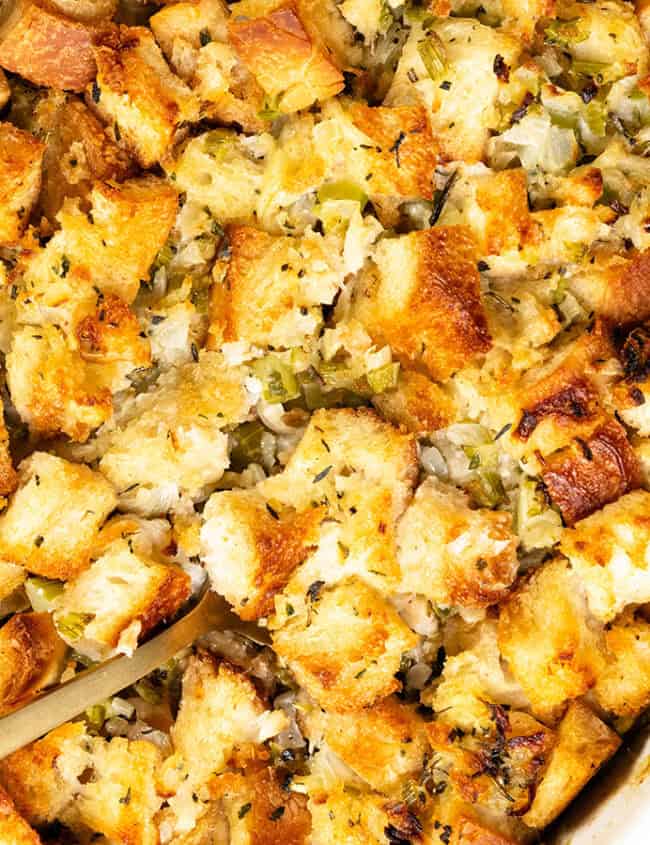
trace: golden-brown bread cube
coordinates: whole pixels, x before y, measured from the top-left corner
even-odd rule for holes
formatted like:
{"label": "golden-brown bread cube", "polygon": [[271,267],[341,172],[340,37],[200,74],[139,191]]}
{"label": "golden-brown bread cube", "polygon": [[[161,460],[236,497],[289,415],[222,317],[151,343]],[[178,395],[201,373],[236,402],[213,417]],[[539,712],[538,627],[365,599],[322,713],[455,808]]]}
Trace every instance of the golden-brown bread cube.
{"label": "golden-brown bread cube", "polygon": [[417,371],[402,370],[399,375],[396,388],[374,396],[372,400],[374,406],[385,419],[418,436],[423,436],[446,427],[456,419],[456,410],[454,400],[437,384]]}
{"label": "golden-brown bread cube", "polygon": [[169,61],[174,64],[174,54],[175,42],[180,39],[196,50],[215,40],[224,42],[227,38],[227,25],[230,13],[224,0],[182,0],[164,6],[149,19],[149,24],[158,43]]}
{"label": "golden-brown bread cube", "polygon": [[556,745],[543,778],[538,787],[531,807],[523,817],[524,824],[537,829],[544,828],[564,809],[602,765],[618,748],[621,741],[617,734],[605,725],[583,702],[574,701],[570,705],[558,728]]}
{"label": "golden-brown bread cube", "polygon": [[305,29],[296,4],[288,1],[264,15],[247,19],[234,14],[228,25],[229,39],[243,63],[250,71],[267,94],[274,108],[284,113],[294,112],[309,107],[316,101],[323,101],[339,93],[344,88],[344,80],[341,72]]}
{"label": "golden-brown bread cube", "polygon": [[121,737],[115,737],[108,742],[99,736],[92,740],[90,765],[92,769],[92,776],[81,788],[72,810],[83,827],[105,835],[109,841],[127,845],[159,845],[158,827],[155,816],[163,800],[156,792],[156,776],[162,763],[161,750],[153,743],[143,740],[130,741]]}
{"label": "golden-brown bread cube", "polygon": [[318,506],[327,510],[328,521],[322,525],[317,551],[298,567],[284,591],[276,600],[276,610],[280,622],[283,615],[301,612],[305,605],[308,588],[316,581],[334,583],[351,575],[359,576],[382,593],[396,589],[399,583],[399,572],[395,552],[395,525],[409,498],[417,475],[417,461],[412,436],[402,434],[367,409],[319,410],[312,415],[306,431],[283,472],[262,482],[258,488],[275,509],[282,504],[294,507],[299,511]]}
{"label": "golden-brown bread cube", "polygon": [[368,409],[319,409],[311,417],[305,433],[282,473],[269,478],[260,485],[260,492],[270,500],[274,499],[300,509],[322,502],[332,508],[337,508],[337,478],[341,473],[346,478],[357,476],[364,482],[369,493],[378,488],[390,490],[392,500],[385,514],[386,519],[397,518],[403,511],[417,476],[417,459],[413,437],[403,434]]}
{"label": "golden-brown bread cube", "polygon": [[98,385],[107,387],[112,393],[130,386],[127,375],[134,370],[150,367],[152,362],[151,349],[149,339],[142,336],[142,330],[136,315],[123,300],[111,293],[98,299],[95,311],[83,318],[77,326],[75,332],[79,348],[79,354]]}
{"label": "golden-brown bread cube", "polygon": [[21,463],[18,471],[19,487],[11,499],[8,508],[0,517],[0,558],[23,565],[27,570],[47,578],[66,580],[75,576],[88,565],[99,529],[107,516],[115,507],[117,500],[114,490],[102,475],[81,464],[75,464],[45,452],[35,452]]}
{"label": "golden-brown bread cube", "polygon": [[265,93],[255,78],[240,60],[231,44],[214,41],[205,45],[198,53],[193,80],[193,90],[200,100],[201,116],[218,123],[242,128],[246,133],[261,132],[268,128],[274,114],[272,110],[265,109]]}
{"label": "golden-brown bread cube", "polygon": [[421,594],[438,606],[453,607],[475,611],[495,603],[505,596],[518,573],[517,538],[512,529],[512,520],[510,514],[484,509],[470,509],[468,495],[431,477],[419,486],[413,500],[400,520],[397,529],[397,558],[401,571],[400,592]]}
{"label": "golden-brown bread cube", "polygon": [[[497,101],[507,91],[510,70],[516,66],[523,44],[512,36],[482,24],[476,19],[457,17],[438,18],[425,30],[422,24],[414,25],[402,52],[395,76],[385,101],[388,106],[420,101],[429,109],[432,130],[444,159],[465,161],[471,163],[481,161],[491,129],[495,129],[501,120]],[[430,55],[429,50],[433,54],[428,63],[434,74],[440,64],[440,76],[432,79],[422,57]],[[495,72],[495,58],[501,56],[503,72],[499,75]],[[476,79],[481,79],[481,92],[477,97]],[[452,84],[445,86],[440,84],[443,80]]]}
{"label": "golden-brown bread cube", "polygon": [[467,167],[461,166],[458,176],[454,181],[438,221],[441,225],[454,225],[463,224],[470,227],[476,239],[481,256],[496,256],[499,262],[504,254],[519,250],[532,237],[533,229],[528,201],[526,172],[521,167],[498,172],[485,168],[478,170],[476,166]]}
{"label": "golden-brown bread cube", "polygon": [[335,842],[347,845],[384,845],[389,841],[419,843],[422,826],[418,818],[405,803],[387,801],[386,796],[373,792],[367,792],[354,788],[348,788],[339,780],[324,788],[317,785],[310,792],[309,808],[312,816],[312,845],[330,845]]}
{"label": "golden-brown bread cube", "polygon": [[255,157],[235,132],[227,130],[214,130],[191,139],[179,152],[175,160],[165,165],[178,189],[185,192],[188,200],[199,206],[209,208],[211,213],[221,224],[234,223],[246,224],[255,222],[256,209],[264,178],[264,161]]}
{"label": "golden-brown bread cube", "polygon": [[43,249],[37,250],[25,258],[23,289],[19,290],[17,301],[19,317],[26,322],[41,323],[45,313],[50,321],[74,330],[78,321],[96,308],[102,295],[114,294],[129,304],[134,300],[142,280],[148,280],[150,267],[165,242],[175,220],[178,204],[177,192],[166,182],[152,175],[118,184],[99,182],[94,185],[90,198],[92,205],[89,214],[84,213],[74,201],[65,204],[57,216],[60,228]]}
{"label": "golden-brown bread cube", "polygon": [[41,840],[36,832],[29,825],[16,810],[15,806],[8,794],[0,786],[0,845],[41,845]]}
{"label": "golden-brown bread cube", "polygon": [[204,523],[201,529],[201,556],[214,590],[225,597],[242,619],[257,619],[270,614],[274,608],[273,598],[288,582],[293,572],[304,560],[317,542],[319,526],[325,513],[319,508],[310,508],[301,512],[278,513],[268,508],[264,499],[254,491],[240,490],[215,492],[208,501],[203,512]]}
{"label": "golden-brown bread cube", "polygon": [[543,717],[551,716],[568,700],[580,696],[593,687],[605,665],[601,636],[589,617],[587,605],[579,579],[563,559],[557,558],[545,564],[523,580],[515,592],[500,605],[498,636],[499,647],[508,664],[510,670],[527,694],[533,712]]}
{"label": "golden-brown bread cube", "polygon": [[394,225],[399,219],[399,205],[406,201],[420,198],[430,200],[433,195],[433,175],[437,161],[436,143],[430,129],[425,109],[419,105],[390,108],[382,106],[371,107],[362,102],[337,99],[326,104],[322,111],[322,119],[314,129],[317,153],[325,160],[328,180],[353,182],[370,199],[382,223],[386,226]]}
{"label": "golden-brown bread cube", "polygon": [[446,783],[446,773],[455,791],[471,806],[482,805],[492,810],[520,815],[530,807],[537,785],[554,746],[554,732],[526,713],[503,708],[487,702],[488,721],[480,731],[467,733],[455,724],[453,708],[425,727],[435,756],[433,775],[434,783]]}
{"label": "golden-brown bread cube", "polygon": [[301,719],[301,728],[314,746],[321,747],[323,742],[372,788],[389,794],[398,792],[409,776],[413,776],[421,770],[423,758],[428,746],[424,721],[411,705],[400,702],[395,696],[390,696],[368,709],[330,714],[319,708],[307,709]]}
{"label": "golden-brown bread cube", "polygon": [[18,240],[27,224],[31,210],[37,199],[41,185],[42,173],[42,162],[45,149],[45,145],[29,133],[21,130],[8,123],[0,123],[0,245],[7,245]]}
{"label": "golden-brown bread cube", "polygon": [[0,30],[0,65],[7,70],[18,74],[36,85],[76,91],[81,91],[95,76],[96,66],[93,54],[93,42],[97,35],[107,29],[105,25],[96,26],[78,22],[47,8],[46,4],[24,0],[19,0]]}
{"label": "golden-brown bread cube", "polygon": [[637,490],[627,494],[581,521],[563,533],[559,549],[570,559],[573,568],[584,584],[591,612],[601,621],[607,622],[613,619],[629,604],[643,603],[650,600],[650,493],[644,490]]}
{"label": "golden-brown bread cube", "polygon": [[247,769],[245,775],[227,772],[216,778],[210,786],[211,795],[219,797],[223,804],[232,841],[246,845],[274,845],[280,841],[285,845],[309,845],[311,829],[311,816],[307,808],[307,799],[304,795],[291,791],[283,780],[282,773],[271,767],[261,765]]}
{"label": "golden-brown bread cube", "polygon": [[381,241],[375,251],[375,268],[362,277],[355,292],[352,315],[360,320],[376,344],[390,344],[395,356],[406,365],[425,367],[434,379],[445,379],[483,353],[490,349],[491,342],[479,293],[479,280],[476,245],[468,230],[462,227],[437,227]]}
{"label": "golden-brown bread cube", "polygon": [[559,507],[566,525],[573,525],[641,484],[641,474],[638,459],[623,427],[617,420],[611,418],[598,427],[588,439],[574,440],[567,446],[543,459],[541,475],[552,502]]}
{"label": "golden-brown bread cube", "polygon": [[650,702],[650,625],[641,611],[629,610],[605,628],[605,643],[607,654],[607,664],[599,676],[594,691],[598,704],[607,712],[619,717],[634,718],[644,710]]}
{"label": "golden-brown bread cube", "polygon": [[266,756],[259,745],[286,727],[287,721],[283,712],[267,710],[250,679],[224,662],[219,663],[209,654],[200,652],[190,658],[183,679],[183,688],[179,712],[171,733],[175,753],[164,762],[159,780],[159,787],[164,795],[169,795],[169,805],[174,818],[170,821],[177,834],[188,832],[207,808],[193,799],[194,794],[204,795],[203,787],[218,788],[216,783],[209,784],[231,763],[234,767],[245,768],[259,757],[264,760]]}
{"label": "golden-brown bread cube", "polygon": [[142,554],[127,540],[115,540],[90,566],[67,583],[63,593],[57,603],[54,618],[59,634],[80,653],[98,661],[117,653],[132,654],[140,638],[160,622],[174,614],[190,596],[190,579],[181,569],[160,563]]}
{"label": "golden-brown bread cube", "polygon": [[28,325],[17,329],[13,335],[11,348],[6,358],[7,382],[12,400],[21,417],[33,433],[49,438],[61,432],[78,441],[85,441],[93,430],[110,418],[112,408],[111,391],[98,384],[90,367],[70,348],[59,326],[34,326]]}
{"label": "golden-brown bread cube", "polygon": [[569,288],[588,311],[617,324],[637,323],[650,318],[650,308],[648,304],[650,295],[650,250],[639,252],[629,257],[604,250],[594,252],[592,257],[596,260],[588,262],[571,277],[568,284]]}
{"label": "golden-brown bread cube", "polygon": [[502,406],[512,426],[507,437],[503,442],[515,450],[517,457],[525,456],[529,462],[539,460],[538,455],[546,456],[570,443],[572,439],[586,440],[611,417],[603,411],[601,400],[602,380],[599,369],[600,364],[616,357],[607,327],[598,321],[576,339],[563,346],[542,367],[535,367],[526,372]]}
{"label": "golden-brown bread cube", "polygon": [[146,28],[121,26],[98,39],[93,51],[97,65],[97,78],[87,90],[87,102],[110,127],[113,139],[131,152],[142,167],[150,167],[160,162],[174,142],[182,124],[196,120],[198,116],[197,104],[192,93],[182,80],[170,71],[151,32]]}
{"label": "golden-brown bread cube", "polygon": [[53,821],[60,816],[73,797],[78,787],[77,779],[87,767],[88,759],[86,735],[83,721],[62,724],[42,738],[22,748],[0,761],[0,782],[11,796],[22,814],[33,825],[42,826]]}
{"label": "golden-brown bread cube", "polygon": [[139,396],[129,412],[109,436],[108,447],[100,462],[99,468],[116,487],[121,497],[121,506],[134,509],[139,513],[165,513],[178,505],[181,495],[197,499],[206,487],[219,479],[228,464],[228,436],[222,429],[243,422],[251,407],[251,397],[244,385],[247,372],[243,367],[228,367],[221,355],[214,352],[202,352],[199,360],[175,367],[159,379],[154,389]]}
{"label": "golden-brown bread cube", "polygon": [[78,197],[87,202],[94,182],[115,179],[120,181],[132,174],[133,164],[127,153],[116,145],[107,135],[102,124],[79,98],[60,91],[50,90],[35,105],[31,119],[30,128],[41,138],[46,138],[46,146],[43,161],[43,183],[37,208],[53,223],[66,197]]}
{"label": "golden-brown bread cube", "polygon": [[51,6],[65,15],[75,20],[87,22],[96,22],[111,19],[115,14],[118,4],[117,0],[50,0]]}
{"label": "golden-brown bread cube", "polygon": [[24,703],[43,689],[57,680],[61,669],[66,648],[56,631],[50,615],[46,613],[19,613],[10,618],[0,629],[0,714],[4,714]]}
{"label": "golden-brown bread cube", "polygon": [[330,240],[316,233],[307,234],[300,238],[270,235],[257,228],[231,225],[226,231],[231,253],[222,281],[214,282],[211,304],[211,334],[223,342],[244,341],[260,347],[289,348],[300,345],[315,334],[323,320],[321,305],[330,304],[343,285],[344,272],[338,251]]}
{"label": "golden-brown bread cube", "polygon": [[298,681],[321,706],[334,711],[356,709],[367,706],[399,689],[400,685],[394,675],[398,671],[402,654],[417,644],[417,638],[404,623],[392,606],[375,590],[354,576],[329,588],[316,581],[310,588],[309,603],[306,613],[289,618],[285,625],[273,635],[274,649],[287,663]]}

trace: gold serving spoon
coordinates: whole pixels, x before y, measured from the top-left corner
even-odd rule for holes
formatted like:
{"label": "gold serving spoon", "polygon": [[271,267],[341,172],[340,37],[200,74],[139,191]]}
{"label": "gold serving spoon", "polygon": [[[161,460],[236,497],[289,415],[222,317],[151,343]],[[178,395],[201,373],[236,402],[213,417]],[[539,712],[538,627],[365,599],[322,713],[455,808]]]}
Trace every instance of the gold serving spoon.
{"label": "gold serving spoon", "polygon": [[81,672],[71,679],[45,692],[19,710],[0,719],[0,755],[1,759],[67,721],[74,718],[91,706],[106,699],[136,682],[150,672],[164,664],[181,650],[209,631],[217,629],[233,631],[244,634],[260,644],[268,644],[270,640],[266,631],[254,624],[242,621],[234,614],[225,600],[214,592],[206,591],[196,606],[184,616],[159,634],[137,648],[133,656],[119,656]]}

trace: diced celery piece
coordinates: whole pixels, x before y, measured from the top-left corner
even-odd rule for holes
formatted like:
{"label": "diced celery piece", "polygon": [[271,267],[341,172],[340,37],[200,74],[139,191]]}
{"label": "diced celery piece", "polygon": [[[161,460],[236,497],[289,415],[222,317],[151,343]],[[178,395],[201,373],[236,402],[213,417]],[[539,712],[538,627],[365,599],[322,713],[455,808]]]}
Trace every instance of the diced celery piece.
{"label": "diced celery piece", "polygon": [[94,614],[69,612],[71,613],[60,616],[55,619],[55,624],[59,632],[64,638],[72,641],[80,639],[82,637],[86,627],[94,618]]}
{"label": "diced celery piece", "polygon": [[371,371],[367,372],[367,380],[371,390],[375,394],[379,394],[396,387],[399,373],[399,363],[395,363],[391,362]]}
{"label": "diced celery piece", "polygon": [[420,42],[417,48],[421,59],[430,78],[435,81],[441,77],[447,66],[447,62],[444,47],[438,39],[429,38]]}
{"label": "diced celery piece", "polygon": [[338,180],[340,181],[328,182],[322,185],[317,194],[319,202],[323,203],[327,201],[336,200],[350,200],[359,202],[362,210],[367,203],[368,198],[364,191],[355,183],[349,180]]}
{"label": "diced celery piece", "polygon": [[297,398],[300,394],[298,383],[295,375],[291,368],[275,355],[268,355],[263,358],[258,359],[250,366],[254,374],[263,383],[263,398],[270,403],[282,403]]}
{"label": "diced celery piece", "polygon": [[46,579],[39,577],[31,577],[26,582],[25,589],[31,605],[35,612],[49,612],[57,598],[62,594],[64,587],[64,583],[60,581]]}

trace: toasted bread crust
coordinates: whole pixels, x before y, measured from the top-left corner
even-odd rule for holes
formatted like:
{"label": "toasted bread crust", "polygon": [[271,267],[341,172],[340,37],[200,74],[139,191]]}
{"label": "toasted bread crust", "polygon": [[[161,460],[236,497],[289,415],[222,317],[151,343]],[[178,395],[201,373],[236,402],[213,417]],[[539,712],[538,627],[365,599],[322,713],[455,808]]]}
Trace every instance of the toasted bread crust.
{"label": "toasted bread crust", "polygon": [[637,457],[628,439],[624,428],[616,420],[611,419],[595,430],[588,440],[580,440],[543,460],[542,477],[553,502],[560,508],[565,524],[572,525],[641,484],[641,474]]}
{"label": "toasted bread crust", "polygon": [[89,25],[71,20],[29,0],[22,0],[19,6],[19,15],[13,14],[9,24],[9,30],[0,37],[0,65],[8,70],[21,75],[35,84],[80,92],[95,78],[96,66],[93,51],[93,42],[106,27]]}
{"label": "toasted bread crust", "polygon": [[46,686],[54,681],[61,666],[66,647],[58,636],[50,615],[46,613],[23,613],[14,615],[0,630],[0,715],[5,713],[28,700]]}
{"label": "toasted bread crust", "polygon": [[468,230],[463,227],[437,227],[382,242],[375,257],[379,276],[366,279],[356,297],[354,312],[377,342],[389,343],[395,354],[405,365],[425,368],[434,379],[444,379],[468,363],[476,356],[489,350],[491,343],[484,311],[480,300],[476,245]]}
{"label": "toasted bread crust", "polygon": [[314,44],[307,33],[293,4],[287,3],[260,18],[230,21],[228,27],[230,41],[240,57],[267,94],[276,101],[281,112],[291,112],[307,107],[317,100],[322,101],[339,93],[345,87],[342,73]]}

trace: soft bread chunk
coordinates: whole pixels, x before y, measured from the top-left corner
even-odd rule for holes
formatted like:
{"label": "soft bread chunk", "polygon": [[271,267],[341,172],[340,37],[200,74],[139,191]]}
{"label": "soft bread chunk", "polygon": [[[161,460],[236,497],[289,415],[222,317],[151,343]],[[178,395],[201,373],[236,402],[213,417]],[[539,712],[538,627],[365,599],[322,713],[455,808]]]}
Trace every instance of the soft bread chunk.
{"label": "soft bread chunk", "polygon": [[17,811],[14,804],[8,794],[0,787],[0,844],[5,845],[41,845],[41,841],[38,835]]}
{"label": "soft bread chunk", "polygon": [[620,738],[598,718],[583,702],[577,701],[571,703],[558,728],[556,745],[543,778],[537,788],[531,808],[523,817],[523,821],[530,827],[539,829],[545,827],[563,810],[601,766],[618,748],[621,742]]}
{"label": "soft bread chunk", "polygon": [[92,779],[81,787],[79,797],[74,806],[74,812],[78,814],[82,827],[101,833],[110,841],[127,845],[159,845],[158,828],[155,817],[163,800],[156,792],[156,775],[162,763],[162,752],[152,743],[142,740],[130,741],[117,736],[109,742],[98,737],[92,740],[91,753]]}
{"label": "soft bread chunk", "polygon": [[601,400],[602,384],[599,369],[600,364],[614,358],[615,352],[608,330],[601,322],[597,322],[577,338],[561,346],[543,366],[530,369],[521,379],[502,406],[502,411],[508,414],[508,421],[513,422],[506,443],[515,450],[517,457],[523,456],[533,462],[566,446],[573,440],[587,440],[611,418],[604,410]]}
{"label": "soft bread chunk", "polygon": [[7,70],[18,74],[36,85],[79,91],[92,81],[97,71],[93,53],[93,41],[102,29],[72,20],[47,8],[46,4],[42,4],[28,0],[20,0],[0,31],[0,65]]}
{"label": "soft bread chunk", "polygon": [[108,388],[112,393],[130,386],[128,374],[137,369],[145,369],[151,366],[152,358],[149,339],[142,336],[142,330],[136,315],[123,300],[116,296],[109,294],[98,300],[96,309],[81,320],[77,326],[75,334],[79,347],[79,354],[98,385]]}
{"label": "soft bread chunk", "polygon": [[[619,0],[606,0],[593,5],[573,0],[560,0],[555,11],[558,23],[556,43],[575,59],[588,62],[604,61],[614,66],[610,72],[616,77],[645,72],[648,59],[647,48],[639,22],[632,8]],[[577,20],[579,37],[572,39],[561,36],[574,30]],[[549,39],[553,44],[553,35]]]}
{"label": "soft bread chunk", "polygon": [[8,123],[0,123],[0,245],[7,245],[19,239],[27,224],[31,210],[37,199],[41,187],[42,173],[42,162],[45,149],[45,145],[29,133],[21,130]]}
{"label": "soft bread chunk", "polygon": [[266,479],[258,488],[273,506],[290,505],[299,511],[316,506],[326,509],[329,520],[322,527],[317,550],[295,573],[280,597],[276,598],[276,610],[280,617],[293,609],[297,614],[305,604],[308,587],[317,580],[332,583],[353,575],[360,577],[383,593],[398,588],[399,572],[395,552],[395,524],[407,503],[416,478],[417,466],[413,438],[402,434],[366,409],[319,410],[313,414],[305,433],[282,473]]}
{"label": "soft bread chunk", "polygon": [[431,199],[433,195],[433,174],[437,161],[436,144],[430,129],[425,109],[419,105],[394,107],[368,106],[364,103],[345,99],[328,102],[323,108],[322,119],[314,128],[315,150],[324,160],[328,182],[346,181],[353,184],[370,199],[382,223],[388,227],[399,220],[399,206],[402,202],[419,198]]}
{"label": "soft bread chunk", "polygon": [[563,534],[559,549],[570,559],[573,568],[584,583],[591,612],[604,623],[612,620],[629,604],[643,603],[650,600],[650,494],[643,489],[629,493],[578,523]]}
{"label": "soft bread chunk", "polygon": [[337,507],[336,478],[341,472],[347,477],[358,476],[370,492],[375,488],[389,489],[392,501],[385,517],[397,517],[404,509],[417,475],[415,444],[411,436],[402,434],[371,411],[364,409],[317,410],[311,418],[304,435],[282,473],[266,480],[260,486],[260,492],[270,500],[274,499],[300,509],[321,502]]}
{"label": "soft bread chunk", "polygon": [[128,540],[116,540],[84,571],[67,583],[63,594],[58,602],[54,617],[60,635],[79,652],[97,660],[119,653],[131,654],[137,645],[138,639],[163,620],[173,615],[190,595],[190,579],[181,569],[160,563],[137,552]]}
{"label": "soft bread chunk", "polygon": [[87,440],[91,433],[111,416],[112,404],[110,389],[98,383],[92,369],[70,348],[65,336],[58,326],[35,326],[27,325],[17,329],[13,334],[11,348],[6,359],[8,388],[13,402],[22,419],[35,434],[50,438],[61,432],[80,442]]}
{"label": "soft bread chunk", "polygon": [[343,285],[344,272],[337,250],[331,241],[313,232],[300,238],[271,235],[252,227],[230,226],[226,232],[231,252],[223,280],[213,287],[210,332],[225,342],[244,341],[260,347],[287,348],[301,345],[311,337],[322,323],[322,304],[330,304]]}
{"label": "soft bread chunk", "polygon": [[33,825],[42,826],[55,820],[72,800],[78,787],[77,779],[87,766],[89,746],[82,721],[61,725],[42,738],[22,748],[0,761],[0,782],[14,800],[22,815]]}
{"label": "soft bread chunk", "polygon": [[479,354],[487,352],[491,344],[483,308],[479,295],[479,279],[475,244],[467,229],[460,227],[438,227],[381,241],[374,254],[375,268],[362,278],[355,293],[353,316],[360,320],[376,343],[390,345],[395,356],[406,365],[425,367],[434,379],[445,379],[470,362]]}
{"label": "soft bread chunk", "polygon": [[199,361],[178,366],[160,378],[154,389],[137,397],[126,418],[110,435],[108,447],[98,467],[122,494],[122,504],[130,504],[140,513],[165,513],[177,504],[180,496],[199,497],[205,486],[218,481],[228,464],[228,438],[223,428],[243,422],[250,408],[250,398],[244,386],[246,371],[241,367],[228,367],[219,353],[203,352]]}
{"label": "soft bread chunk", "polygon": [[197,120],[197,105],[192,93],[182,80],[170,71],[150,31],[144,28],[120,26],[99,40],[93,50],[97,64],[97,78],[87,90],[87,103],[111,126],[114,139],[131,151],[141,167],[151,167],[161,160],[173,143],[182,123]]}
{"label": "soft bread chunk", "polygon": [[273,637],[275,650],[286,661],[299,683],[321,706],[334,711],[356,709],[367,706],[397,690],[400,686],[394,675],[399,668],[402,653],[415,646],[418,638],[407,627],[390,604],[376,591],[357,578],[350,578],[331,587],[315,586],[311,591],[308,612],[289,620]]}
{"label": "soft bread chunk", "polygon": [[[221,772],[234,754],[247,755],[247,746],[260,744],[283,728],[286,720],[283,713],[266,710],[250,679],[225,662],[220,663],[205,652],[191,657],[183,678],[183,689],[179,713],[171,733],[176,756],[185,762],[195,783],[207,780],[211,774]],[[171,772],[172,767],[166,764]]]}
{"label": "soft bread chunk", "polygon": [[224,41],[227,37],[227,27],[229,12],[227,5],[221,0],[183,0],[172,4],[165,5],[151,17],[149,23],[158,43],[170,62],[174,53],[175,40],[180,38],[197,50],[206,39]]}
{"label": "soft bread chunk", "polygon": [[11,499],[8,508],[0,517],[0,557],[21,565],[29,571],[48,578],[64,580],[73,577],[89,564],[94,544],[100,527],[117,502],[114,490],[102,475],[81,464],[75,464],[45,452],[35,452],[21,463],[18,471],[19,487]]}
{"label": "soft bread chunk", "polygon": [[495,254],[501,262],[503,254],[520,250],[533,234],[534,229],[528,204],[527,181],[525,170],[518,168],[497,172],[485,168],[461,166],[439,218],[439,223],[443,225],[454,225],[463,224],[470,227],[477,241],[480,254],[487,257]]}
{"label": "soft bread chunk", "polygon": [[295,3],[286,3],[262,15],[249,19],[238,19],[237,14],[228,24],[229,39],[242,61],[246,65],[277,109],[285,113],[295,112],[308,107],[316,101],[323,101],[339,93],[344,87],[343,74],[313,40],[305,29]]}
{"label": "soft bread chunk", "polygon": [[397,792],[409,777],[421,770],[423,756],[428,748],[424,721],[411,706],[402,703],[395,697],[391,696],[378,702],[370,709],[329,714],[318,708],[305,712],[303,729],[313,744],[320,747],[323,742],[372,788],[389,794]]}
{"label": "soft bread chunk", "polygon": [[224,807],[232,841],[246,845],[273,845],[279,841],[287,845],[308,845],[311,841],[311,816],[307,808],[307,796],[293,792],[283,783],[281,774],[271,767],[260,766],[247,770],[245,775],[227,773],[218,777],[211,785],[211,793],[220,797]]}
{"label": "soft bread chunk", "polygon": [[588,439],[575,441],[544,459],[541,475],[552,502],[559,507],[566,525],[571,525],[597,511],[605,505],[617,499],[642,483],[638,459],[623,427],[617,420],[611,418],[603,423]]}
{"label": "soft bread chunk", "polygon": [[437,606],[476,610],[497,602],[506,595],[518,571],[517,540],[508,514],[485,509],[471,510],[468,495],[433,479],[428,479],[417,490],[414,499],[399,522],[397,530],[397,558],[402,573],[401,592],[422,594]]}
{"label": "soft bread chunk", "polygon": [[153,176],[146,176],[119,184],[97,182],[92,190],[90,215],[86,215],[73,203],[64,206],[57,217],[61,228],[50,240],[45,248],[34,255],[25,268],[25,290],[17,300],[28,315],[38,307],[60,309],[65,313],[60,322],[65,323],[65,314],[80,306],[87,310],[89,302],[96,305],[98,293],[118,296],[129,305],[135,298],[141,281],[148,279],[150,267],[165,242],[174,222],[178,205],[177,193],[167,182]]}
{"label": "soft bread chunk", "polygon": [[500,607],[498,635],[499,647],[513,674],[525,691],[531,703],[533,712],[542,716],[550,715],[568,699],[576,698],[592,688],[605,665],[600,638],[596,629],[589,619],[587,606],[578,577],[569,568],[565,561],[558,558],[544,565],[523,581],[521,585]]}
{"label": "soft bread chunk", "polygon": [[184,674],[182,696],[179,712],[171,733],[175,753],[165,761],[160,778],[160,787],[164,794],[169,795],[169,804],[174,817],[173,825],[177,834],[190,831],[206,807],[193,799],[194,793],[204,795],[203,789],[214,778],[217,782],[210,784],[210,788],[218,789],[218,776],[230,763],[243,768],[254,762],[258,756],[265,760],[266,755],[259,747],[261,743],[278,733],[286,726],[286,716],[280,711],[268,711],[249,679],[225,662],[218,663],[211,655],[202,652],[192,657]]}
{"label": "soft bread chunk", "polygon": [[209,499],[203,512],[204,523],[201,529],[201,556],[215,591],[226,598],[242,619],[256,619],[270,614],[274,608],[273,596],[285,586],[294,571],[305,559],[317,541],[318,527],[324,515],[321,509],[310,509],[300,512],[289,511],[280,515],[269,509],[264,499],[254,491],[233,491],[216,492]]}
{"label": "soft bread chunk", "polygon": [[375,407],[385,419],[418,436],[424,435],[446,427],[455,420],[455,409],[453,399],[443,391],[441,387],[419,372],[406,370],[400,372],[396,388],[374,396],[372,401]]}
{"label": "soft bread chunk", "polygon": [[64,655],[66,650],[65,645],[58,636],[49,614],[45,613],[20,613],[13,616],[0,629],[0,713],[5,713],[27,701],[41,690],[56,681],[61,670]]}
{"label": "soft bread chunk", "polygon": [[43,183],[38,207],[49,220],[53,222],[66,197],[77,197],[89,202],[89,196],[94,182],[113,180],[121,181],[131,174],[133,167],[130,157],[112,141],[104,131],[104,126],[78,97],[59,91],[51,90],[36,103],[29,126],[38,136],[48,138],[43,161]]}
{"label": "soft bread chunk", "polygon": [[[465,161],[471,163],[481,161],[489,134],[499,123],[498,99],[501,92],[507,89],[507,74],[495,74],[495,56],[500,56],[508,69],[516,66],[523,45],[515,38],[470,18],[436,18],[427,31],[420,24],[414,26],[402,53],[395,76],[385,102],[390,106],[421,100],[429,110],[432,130],[444,159]],[[438,76],[432,78],[422,58],[430,50],[441,57],[442,64]],[[481,79],[481,95],[477,96],[476,79]],[[443,80],[450,83],[449,87],[440,85]]]}
{"label": "soft bread chunk", "polygon": [[243,224],[255,222],[256,210],[264,179],[264,160],[255,157],[235,132],[228,130],[214,130],[193,138],[182,148],[172,162],[166,163],[166,167],[174,179],[179,190],[186,192],[188,200],[200,206],[209,208],[210,212],[221,224],[234,223]]}
{"label": "soft bread chunk", "polygon": [[569,287],[586,309],[614,323],[623,325],[646,320],[650,315],[649,299],[650,295],[650,249],[638,252],[629,257],[603,250],[594,252],[593,259],[569,279]]}
{"label": "soft bread chunk", "polygon": [[650,625],[642,612],[627,610],[605,630],[605,642],[608,662],[599,676],[594,692],[599,705],[607,712],[620,717],[637,717],[650,704]]}

